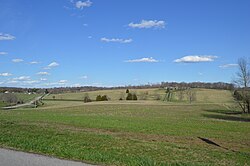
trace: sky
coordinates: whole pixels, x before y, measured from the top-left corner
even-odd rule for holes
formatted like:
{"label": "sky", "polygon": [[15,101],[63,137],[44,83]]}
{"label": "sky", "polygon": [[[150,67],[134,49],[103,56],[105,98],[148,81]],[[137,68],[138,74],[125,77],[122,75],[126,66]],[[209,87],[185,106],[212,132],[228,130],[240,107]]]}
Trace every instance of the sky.
{"label": "sky", "polygon": [[0,86],[17,87],[39,87],[43,88],[50,87],[73,86],[117,86],[159,83],[163,81],[190,82],[231,82],[237,69],[237,60],[241,57],[250,58],[250,0],[244,0],[118,0],[21,0],[0,0]]}

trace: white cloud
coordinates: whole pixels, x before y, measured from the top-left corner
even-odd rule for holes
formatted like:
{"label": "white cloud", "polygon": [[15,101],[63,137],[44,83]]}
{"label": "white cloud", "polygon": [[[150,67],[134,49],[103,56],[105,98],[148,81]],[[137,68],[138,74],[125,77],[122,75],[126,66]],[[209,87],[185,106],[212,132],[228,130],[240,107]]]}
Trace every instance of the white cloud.
{"label": "white cloud", "polygon": [[78,83],[71,85],[73,87],[81,87],[82,85]]}
{"label": "white cloud", "polygon": [[41,82],[37,80],[30,80],[28,81],[24,81],[23,84],[35,84]]}
{"label": "white cloud", "polygon": [[40,78],[41,81],[47,81],[47,79],[45,78]]}
{"label": "white cloud", "polygon": [[125,39],[113,38],[109,39],[104,37],[104,38],[99,39],[103,42],[111,42],[124,43],[130,43],[134,40],[130,39]]}
{"label": "white cloud", "polygon": [[40,63],[36,61],[32,61],[32,62],[29,63],[31,64],[36,64]]}
{"label": "white cloud", "polygon": [[85,7],[90,7],[92,4],[93,3],[89,0],[85,1],[78,1],[75,3],[75,7],[79,9],[83,9]]}
{"label": "white cloud", "polygon": [[88,36],[88,39],[92,39],[93,37],[92,36]]}
{"label": "white cloud", "polygon": [[84,75],[84,76],[79,77],[82,79],[88,79],[88,76]]}
{"label": "white cloud", "polygon": [[8,81],[7,84],[15,84],[19,83],[19,81],[11,80],[12,81]]}
{"label": "white cloud", "polygon": [[12,62],[17,63],[25,61],[22,59],[12,59]]}
{"label": "white cloud", "polygon": [[60,80],[57,82],[49,83],[43,84],[46,86],[60,86],[67,85],[65,84],[69,81],[65,80]]}
{"label": "white cloud", "polygon": [[51,73],[45,72],[38,72],[37,75],[49,75]]}
{"label": "white cloud", "polygon": [[68,80],[60,80],[58,83],[64,84],[68,82]]}
{"label": "white cloud", "polygon": [[30,76],[19,76],[21,77],[13,78],[13,80],[25,81],[26,79],[26,81],[29,80],[30,80]]}
{"label": "white cloud", "polygon": [[205,55],[189,55],[191,56],[186,56],[179,59],[174,60],[174,62],[179,63],[191,63],[206,62],[210,62],[214,61],[214,59],[218,58],[217,56]]}
{"label": "white cloud", "polygon": [[128,26],[132,28],[141,28],[139,29],[146,28],[157,28],[161,29],[165,28],[165,21],[149,20],[143,20],[139,23],[132,23],[134,22],[129,23],[129,24]]}
{"label": "white cloud", "polygon": [[51,63],[46,67],[50,67],[48,68],[59,66],[59,64],[57,62],[53,62]]}
{"label": "white cloud", "polygon": [[15,38],[15,37],[9,34],[0,33],[0,40],[14,40]]}
{"label": "white cloud", "polygon": [[7,55],[9,53],[5,52],[0,52],[0,55]]}
{"label": "white cloud", "polygon": [[159,62],[159,61],[151,57],[150,58],[146,58],[136,59],[124,61],[130,63],[141,62],[145,62],[152,63]]}
{"label": "white cloud", "polygon": [[5,77],[13,75],[10,73],[5,72],[7,73],[0,73],[0,76],[4,76]]}
{"label": "white cloud", "polygon": [[225,68],[236,67],[239,65],[237,64],[226,64],[218,66],[221,68]]}

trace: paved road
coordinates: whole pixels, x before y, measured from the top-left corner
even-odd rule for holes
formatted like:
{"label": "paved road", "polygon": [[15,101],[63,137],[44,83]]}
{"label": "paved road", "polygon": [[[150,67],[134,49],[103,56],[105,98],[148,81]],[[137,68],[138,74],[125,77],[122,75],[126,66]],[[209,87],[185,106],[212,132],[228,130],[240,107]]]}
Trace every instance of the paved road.
{"label": "paved road", "polygon": [[73,161],[64,160],[53,158],[46,156],[39,155],[35,154],[27,153],[16,151],[11,150],[3,149],[0,148],[0,166],[91,166],[91,165]]}

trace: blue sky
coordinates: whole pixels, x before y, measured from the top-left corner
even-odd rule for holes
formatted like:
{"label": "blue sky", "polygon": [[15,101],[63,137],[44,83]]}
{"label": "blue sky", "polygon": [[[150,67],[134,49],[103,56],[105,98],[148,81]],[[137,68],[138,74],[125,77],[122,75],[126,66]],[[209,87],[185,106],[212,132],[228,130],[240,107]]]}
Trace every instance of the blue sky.
{"label": "blue sky", "polygon": [[220,81],[231,82],[233,76],[237,69],[237,59],[241,57],[250,57],[250,1],[246,0],[122,0],[42,0],[0,0],[0,86],[37,87],[72,86],[82,86],[86,85],[103,86],[135,85],[139,84],[156,83],[163,81],[191,82],[195,81],[214,82]]}

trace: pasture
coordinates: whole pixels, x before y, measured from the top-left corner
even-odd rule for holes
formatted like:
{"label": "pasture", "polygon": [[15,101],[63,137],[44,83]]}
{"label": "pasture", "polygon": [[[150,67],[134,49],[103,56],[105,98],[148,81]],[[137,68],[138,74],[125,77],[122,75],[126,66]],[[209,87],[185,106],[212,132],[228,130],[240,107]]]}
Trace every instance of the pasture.
{"label": "pasture", "polygon": [[[120,89],[116,90],[108,90],[92,91],[88,92],[72,93],[52,94],[46,97],[46,99],[53,99],[53,95],[55,99],[62,100],[83,100],[84,96],[87,94],[93,100],[95,100],[96,96],[99,95],[106,95],[109,97],[111,101],[116,101],[120,99],[121,98],[125,99],[126,95],[126,89]],[[230,91],[225,90],[203,89],[193,89],[196,93],[196,103],[232,103],[233,101],[232,96]],[[139,100],[157,100],[158,96],[160,96],[160,100],[163,100],[166,94],[166,90],[164,89],[129,89],[130,93],[135,93],[138,97]],[[173,91],[173,102],[178,102],[178,95],[179,91]],[[182,102],[187,102],[187,98],[184,97]]]}
{"label": "pasture", "polygon": [[[47,100],[43,106],[36,108],[19,109],[10,111],[0,111],[0,146],[10,148],[68,159],[84,161],[89,163],[105,165],[250,165],[250,119],[249,115],[239,114],[234,106],[230,91],[219,90],[197,89],[197,100],[190,104],[185,101],[165,102],[153,99],[156,94],[164,96],[165,91],[160,89],[134,90],[139,95],[147,91],[148,95],[147,100],[129,101],[119,101],[120,94],[126,92],[123,90],[116,90],[88,92],[89,96],[92,98],[99,94],[107,94],[112,101],[83,103],[82,101],[59,101]],[[83,93],[66,93],[54,95],[56,99],[82,99]],[[47,97],[49,100],[53,94]]]}

